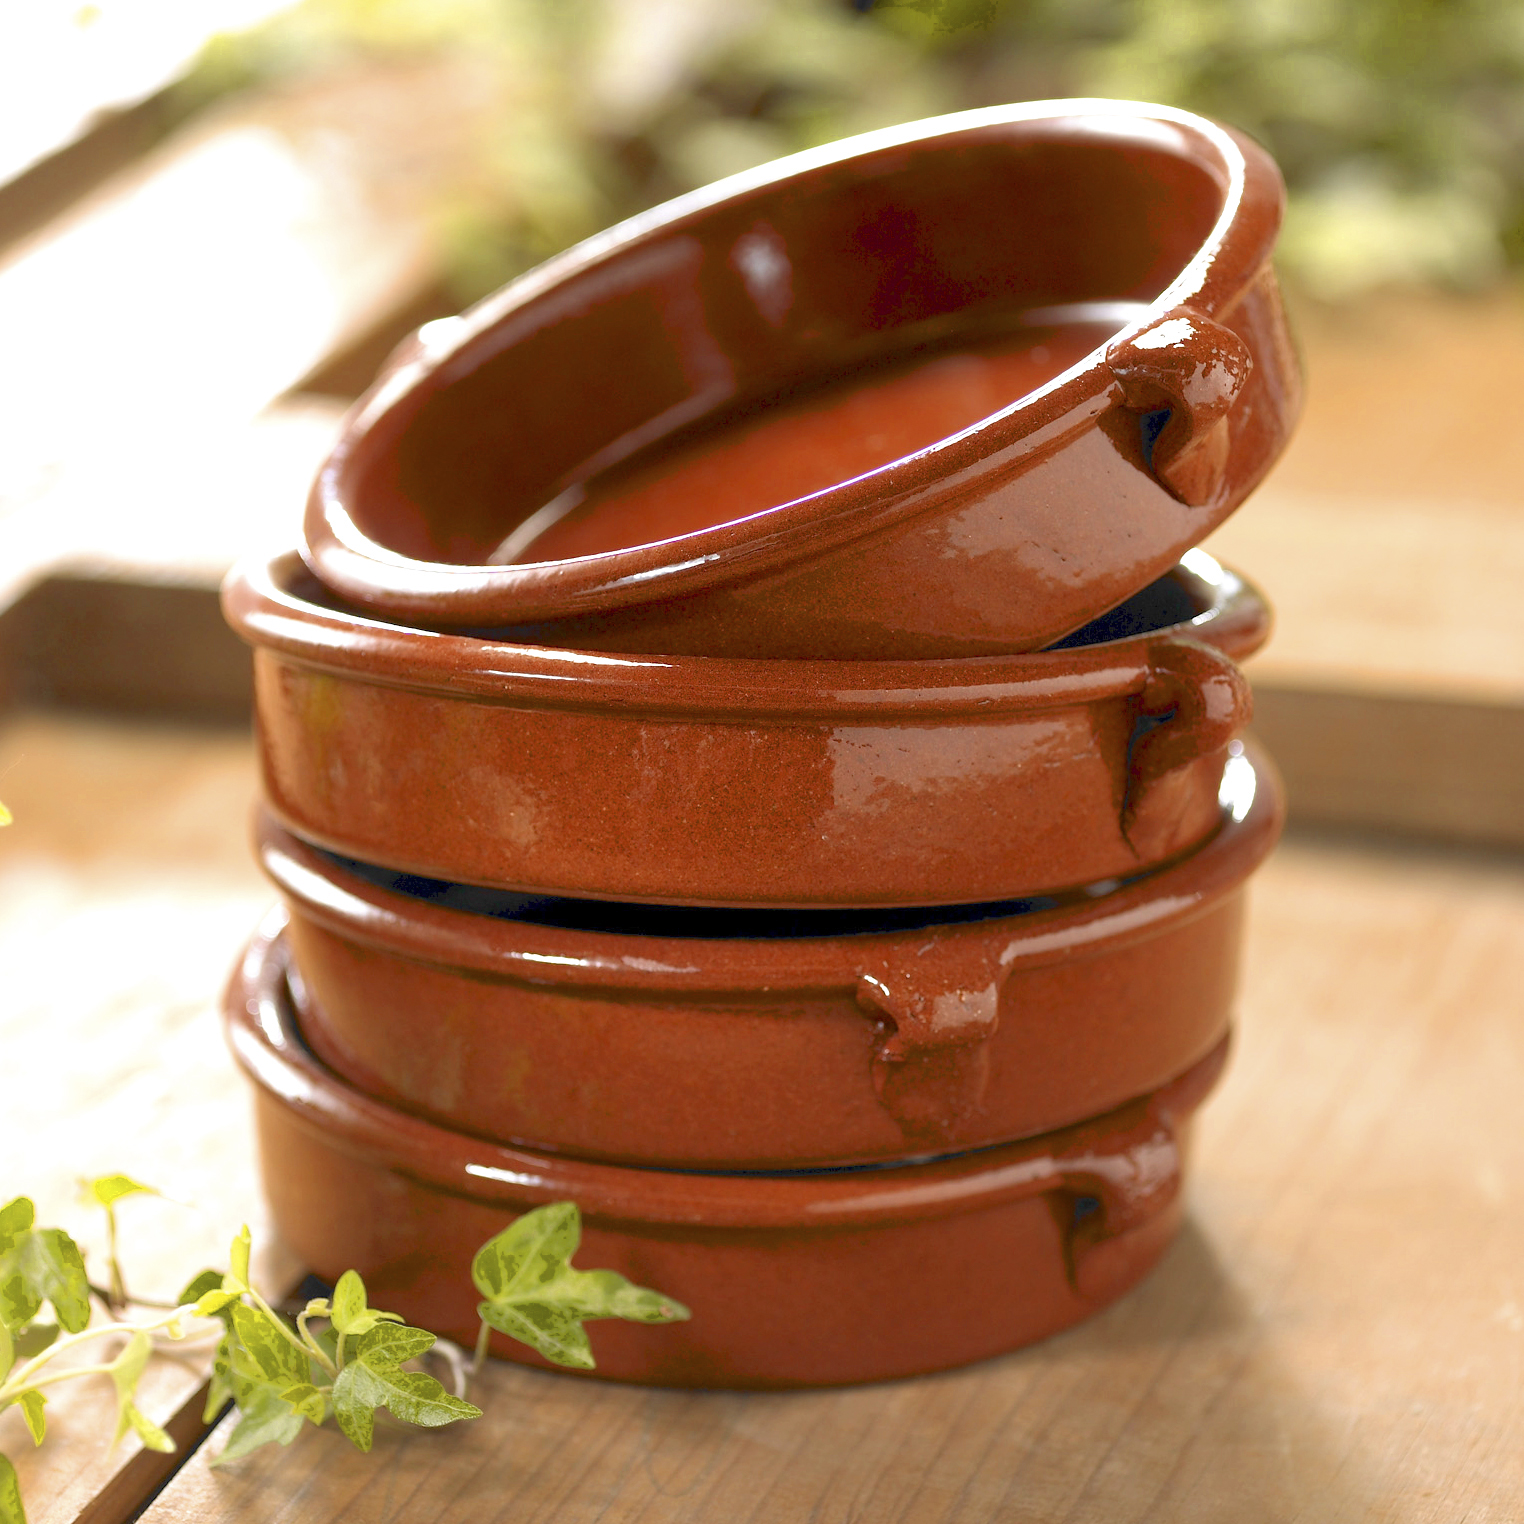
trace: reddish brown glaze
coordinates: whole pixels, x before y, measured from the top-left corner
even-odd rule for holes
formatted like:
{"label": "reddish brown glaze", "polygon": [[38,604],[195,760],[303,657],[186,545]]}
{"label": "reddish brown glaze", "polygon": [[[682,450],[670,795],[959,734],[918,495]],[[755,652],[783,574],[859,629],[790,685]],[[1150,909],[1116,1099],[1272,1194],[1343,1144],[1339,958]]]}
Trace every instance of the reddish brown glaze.
{"label": "reddish brown glaze", "polygon": [[256,649],[256,696],[267,798],[281,820],[306,838],[346,856],[434,877],[533,892],[697,904],[876,905],[972,902],[1050,891],[1137,872],[1187,850],[1212,830],[1225,747],[1249,716],[1249,691],[1231,659],[1256,649],[1269,628],[1263,599],[1198,551],[1153,595],[1174,625],[1145,634],[1026,656],[901,663],[749,661],[605,656],[492,642],[386,625],[318,604],[296,557],[234,573],[224,595],[229,621]]}
{"label": "reddish brown glaze", "polygon": [[[1146,585],[1241,502],[1279,454],[1299,406],[1299,380],[1268,256],[1281,218],[1281,181],[1265,153],[1226,128],[1169,108],[1110,102],[1048,102],[997,108],[886,130],[769,165],[647,213],[556,258],[454,322],[430,327],[355,410],[309,501],[305,553],[320,578],[343,596],[408,623],[522,627],[548,643],[587,649],[741,656],[911,658],[1019,651],[1047,645]],[[779,428],[810,434],[808,413],[888,367],[927,363],[936,429],[909,428],[891,389],[880,398],[894,440],[788,464],[736,443],[772,408],[783,407]],[[495,566],[581,493],[628,509],[632,523],[595,535],[596,554]],[[1067,335],[1062,375],[1016,367],[983,397],[956,379],[973,351],[1020,350],[1057,332]],[[650,494],[668,470],[705,502]],[[717,450],[735,487],[711,503],[712,484]],[[1094,347],[1069,342],[1089,322]]]}
{"label": "reddish brown glaze", "polygon": [[1130,884],[1049,908],[950,923],[932,911],[899,931],[841,934],[815,921],[808,936],[775,937],[745,912],[718,919],[733,935],[691,934],[691,910],[636,919],[644,934],[598,929],[575,917],[558,925],[509,920],[425,900],[369,881],[265,822],[261,861],[287,901],[302,1026],[317,1055],[358,1088],[465,1132],[579,1156],[675,1167],[778,1168],[900,1158],[907,1154],[988,1146],[1076,1122],[1162,1083],[1213,1047],[1227,1029],[1236,978],[1244,881],[1273,845],[1282,809],[1273,775],[1241,754],[1228,768],[1222,830],[1192,856]]}
{"label": "reddish brown glaze", "polygon": [[1035,329],[1021,340],[872,370],[793,400],[762,408],[685,443],[639,454],[623,469],[616,467],[590,480],[580,501],[540,532],[494,554],[500,564],[559,560],[634,547],[736,521],[786,502],[801,500],[925,449],[973,425],[1078,363],[1121,325],[1112,322]]}
{"label": "reddish brown glaze", "polygon": [[[230,987],[225,1009],[232,1049],[255,1084],[263,1177],[280,1235],[304,1262],[326,1279],[359,1269],[375,1303],[469,1346],[478,1327],[469,1267],[474,1249],[524,1211],[553,1200],[576,1200],[586,1224],[578,1263],[615,1269],[690,1306],[692,1321],[663,1327],[598,1321],[588,1327],[600,1378],[678,1386],[767,1387],[827,1385],[904,1376],[958,1365],[1014,1349],[1079,1321],[1128,1289],[1154,1265],[1178,1225],[1188,1120],[1222,1070],[1226,1041],[1169,1086],[1083,1125],[1009,1147],[907,1167],[790,1176],[689,1174],[582,1163],[495,1146],[401,1113],[352,1089],[319,1064],[304,1047],[285,992],[281,954],[268,929],[254,944]],[[493,1352],[531,1365],[544,1363],[521,1345],[494,1337]]]}

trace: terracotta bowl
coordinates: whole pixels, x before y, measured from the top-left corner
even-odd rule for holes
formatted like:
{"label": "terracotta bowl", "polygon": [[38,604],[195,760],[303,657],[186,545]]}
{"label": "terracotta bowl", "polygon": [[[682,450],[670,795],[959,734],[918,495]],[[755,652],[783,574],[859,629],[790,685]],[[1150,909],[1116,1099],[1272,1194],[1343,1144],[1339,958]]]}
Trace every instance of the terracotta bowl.
{"label": "terracotta bowl", "polygon": [[946,912],[706,912],[561,901],[456,908],[445,885],[379,884],[265,822],[259,855],[288,905],[299,1016],[314,1053],[350,1083],[405,1109],[488,1139],[589,1158],[672,1167],[771,1169],[871,1161],[997,1144],[1079,1121],[1157,1086],[1208,1052],[1227,1030],[1236,981],[1244,882],[1272,846],[1281,822],[1281,794],[1265,764],[1239,754],[1225,777],[1223,827],[1205,847],[1166,870],[1048,909],[1006,905],[957,921]]}
{"label": "terracotta bowl", "polygon": [[234,572],[224,602],[232,626],[255,647],[256,698],[266,794],[278,817],[300,835],[344,856],[436,878],[533,893],[714,905],[885,905],[972,902],[1049,892],[1138,871],[1185,852],[1215,828],[1224,749],[1249,717],[1249,690],[1233,661],[1264,641],[1269,617],[1260,595],[1198,551],[1168,580],[1103,622],[1095,644],[1015,657],[882,664],[613,657],[504,644],[385,625],[313,601],[319,595],[295,557]]}
{"label": "terracotta bowl", "polygon": [[353,413],[308,503],[305,556],[320,578],[343,597],[400,621],[450,627],[533,626],[534,639],[587,649],[740,656],[914,658],[1035,650],[1076,629],[1163,573],[1242,501],[1280,453],[1299,407],[1299,377],[1269,259],[1282,211],[1282,183],[1265,152],[1227,128],[1171,108],[1105,101],[1061,101],[997,107],[888,129],[782,160],[679,199],[576,246],[456,320],[428,326]]}
{"label": "terracotta bowl", "polygon": [[[828,1385],[912,1375],[998,1355],[1078,1322],[1125,1291],[1152,1267],[1176,1231],[1188,1120],[1221,1072],[1226,1041],[1168,1086],[1093,1121],[1020,1144],[908,1167],[790,1175],[705,1175],[588,1164],[495,1146],[413,1117],[352,1089],[317,1062],[303,1044],[285,989],[283,948],[267,927],[232,980],[225,1009],[232,1048],[254,1083],[264,1183],[282,1239],[319,1275],[331,1280],[350,1267],[361,1271],[374,1303],[469,1346],[476,1336],[476,1295],[468,1274],[473,1251],[521,1212],[554,1200],[576,1200],[585,1220],[580,1266],[613,1268],[690,1306],[692,1321],[663,1327],[597,1321],[589,1329],[600,1378],[678,1386],[748,1387]],[[493,1352],[527,1364],[545,1363],[524,1347],[494,1336]]]}

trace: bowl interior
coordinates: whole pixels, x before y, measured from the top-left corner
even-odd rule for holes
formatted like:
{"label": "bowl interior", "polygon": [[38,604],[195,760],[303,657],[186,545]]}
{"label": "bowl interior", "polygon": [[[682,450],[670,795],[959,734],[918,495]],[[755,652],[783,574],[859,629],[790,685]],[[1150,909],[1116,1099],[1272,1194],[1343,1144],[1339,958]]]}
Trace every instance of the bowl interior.
{"label": "bowl interior", "polygon": [[466,564],[571,558],[670,538],[836,488],[978,424],[1080,363],[1164,290],[1205,243],[1226,201],[1223,173],[1181,131],[1158,121],[1087,132],[1060,118],[1004,124],[878,149],[734,192],[546,268],[482,309],[460,346],[361,429],[339,477],[338,491],[358,530],[386,549],[417,560]]}

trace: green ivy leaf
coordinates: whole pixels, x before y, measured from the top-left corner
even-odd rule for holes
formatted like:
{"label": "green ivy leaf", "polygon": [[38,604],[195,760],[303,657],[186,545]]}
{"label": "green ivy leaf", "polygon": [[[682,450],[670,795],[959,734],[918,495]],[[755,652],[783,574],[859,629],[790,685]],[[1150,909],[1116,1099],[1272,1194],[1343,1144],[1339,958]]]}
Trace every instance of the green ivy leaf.
{"label": "green ivy leaf", "polygon": [[268,1443],[290,1444],[302,1428],[306,1417],[283,1398],[286,1392],[312,1390],[312,1360],[292,1343],[272,1314],[235,1300],[226,1309],[230,1330],[221,1343],[208,1392],[206,1415],[213,1415],[230,1396],[239,1409],[239,1420],[223,1452],[213,1464],[226,1464]]}
{"label": "green ivy leaf", "polygon": [[164,1453],[173,1453],[176,1448],[172,1439],[133,1404],[129,1404],[125,1412],[131,1427],[140,1439],[146,1449]]}
{"label": "green ivy leaf", "polygon": [[233,1398],[233,1389],[228,1375],[226,1359],[220,1347],[218,1355],[208,1382],[207,1397],[203,1408],[202,1423],[209,1426]]}
{"label": "green ivy leaf", "polygon": [[239,1402],[239,1420],[223,1451],[211,1464],[215,1466],[225,1465],[269,1443],[289,1445],[301,1431],[305,1419],[282,1400],[278,1391],[272,1386],[259,1386]]}
{"label": "green ivy leaf", "polygon": [[[233,1239],[230,1249],[230,1277],[238,1283],[238,1288],[247,1288],[250,1283],[250,1267],[251,1237],[249,1227],[245,1224],[238,1235]],[[224,1281],[225,1289],[236,1289],[227,1286]]]}
{"label": "green ivy leaf", "polygon": [[446,1392],[437,1380],[421,1372],[402,1372],[400,1364],[427,1351],[436,1341],[434,1336],[422,1330],[387,1323],[376,1326],[362,1337],[350,1362],[339,1373],[333,1388],[333,1408],[341,1430],[359,1450],[369,1451],[373,1441],[374,1412],[386,1406],[399,1420],[422,1427],[437,1427],[462,1419],[481,1417],[481,1409]]}
{"label": "green ivy leaf", "polygon": [[50,1346],[56,1339],[60,1331],[56,1324],[33,1323],[19,1333],[14,1335],[15,1356],[17,1360],[29,1360]]}
{"label": "green ivy leaf", "polygon": [[20,1493],[19,1483],[12,1463],[0,1453],[0,1524],[26,1524],[26,1516]]}
{"label": "green ivy leaf", "polygon": [[18,1402],[24,1420],[35,1445],[40,1446],[44,1439],[46,1431],[46,1420],[45,1416],[46,1398],[42,1392],[35,1390],[21,1392]]}
{"label": "green ivy leaf", "polygon": [[343,1335],[354,1331],[353,1324],[367,1312],[367,1298],[362,1279],[355,1270],[347,1270],[339,1279],[334,1288],[331,1305],[330,1317],[336,1329]]}
{"label": "green ivy leaf", "polygon": [[59,1228],[27,1228],[15,1233],[10,1249],[0,1260],[0,1315],[13,1331],[22,1328],[34,1318],[44,1300],[51,1301],[60,1324],[70,1333],[80,1332],[90,1320],[89,1287],[82,1256],[72,1237]]}
{"label": "green ivy leaf", "polygon": [[570,1283],[566,1293],[569,1302],[580,1308],[579,1316],[586,1320],[609,1318],[655,1324],[687,1320],[692,1315],[684,1305],[654,1290],[636,1285],[613,1270],[600,1269],[591,1271],[569,1270]]}
{"label": "green ivy leaf", "polygon": [[324,1392],[309,1382],[291,1386],[280,1393],[280,1399],[291,1407],[298,1414],[318,1426],[322,1425],[327,1415],[326,1397]]}
{"label": "green ivy leaf", "polygon": [[403,1325],[388,1324],[370,1331],[360,1342],[356,1351],[356,1357],[378,1370],[386,1366],[399,1366],[408,1360],[417,1358],[432,1348],[437,1341],[435,1335],[424,1330]]}
{"label": "green ivy leaf", "polygon": [[531,1347],[552,1362],[573,1368],[592,1369],[595,1363],[583,1323],[609,1317],[652,1323],[686,1320],[689,1309],[657,1292],[635,1285],[611,1270],[579,1271],[568,1263],[580,1242],[580,1214],[574,1202],[550,1204],[524,1215],[478,1250],[473,1262],[472,1279],[485,1298],[479,1305],[479,1315],[490,1327]]}
{"label": "green ivy leaf", "polygon": [[12,1271],[7,1261],[0,1261],[0,1321],[4,1321],[11,1330],[19,1331],[25,1328],[40,1310],[42,1299],[22,1275]]}
{"label": "green ivy leaf", "polygon": [[231,1328],[231,1315],[228,1309],[233,1302],[239,1299],[242,1293],[224,1288],[224,1277],[220,1272],[210,1269],[201,1272],[182,1289],[177,1299],[177,1306],[191,1305],[196,1316],[217,1316],[226,1327]]}
{"label": "green ivy leaf", "polygon": [[130,1427],[137,1427],[132,1415],[135,1410],[133,1400],[138,1382],[152,1351],[151,1341],[146,1331],[134,1330],[119,1355],[107,1367],[117,1394],[118,1418],[112,1444],[118,1443]]}
{"label": "green ivy leaf", "polygon": [[32,1228],[35,1220],[35,1209],[31,1200],[24,1197],[17,1197],[0,1210],[0,1255],[7,1254],[22,1233]]}
{"label": "green ivy leaf", "polygon": [[320,1302],[308,1304],[309,1315],[327,1315],[335,1331],[341,1336],[358,1336],[368,1332],[382,1322],[403,1323],[399,1315],[368,1307],[363,1282],[357,1272],[350,1270],[342,1275],[335,1287],[331,1305]]}
{"label": "green ivy leaf", "polygon": [[86,1204],[97,1204],[108,1209],[124,1197],[136,1194],[160,1195],[156,1189],[135,1180],[123,1174],[112,1174],[89,1180],[81,1180],[82,1196]]}
{"label": "green ivy leaf", "polygon": [[574,1202],[558,1202],[526,1213],[480,1248],[473,1260],[472,1278],[481,1294],[493,1301],[516,1297],[536,1284],[548,1284],[564,1269],[580,1242],[580,1214]]}
{"label": "green ivy leaf", "polygon": [[233,1370],[254,1380],[278,1384],[279,1389],[310,1380],[310,1359],[292,1344],[273,1317],[240,1301],[230,1304],[235,1342],[230,1363]]}
{"label": "green ivy leaf", "polygon": [[177,1305],[185,1305],[197,1302],[209,1291],[222,1289],[223,1273],[210,1269],[200,1271],[181,1291],[177,1299]]}
{"label": "green ivy leaf", "polygon": [[10,1331],[3,1320],[0,1320],[0,1383],[8,1375],[15,1363],[15,1352],[14,1341]]}
{"label": "green ivy leaf", "polygon": [[596,1363],[581,1319],[573,1309],[542,1301],[518,1305],[484,1302],[479,1305],[479,1316],[491,1327],[532,1348],[556,1364],[577,1369],[594,1370]]}

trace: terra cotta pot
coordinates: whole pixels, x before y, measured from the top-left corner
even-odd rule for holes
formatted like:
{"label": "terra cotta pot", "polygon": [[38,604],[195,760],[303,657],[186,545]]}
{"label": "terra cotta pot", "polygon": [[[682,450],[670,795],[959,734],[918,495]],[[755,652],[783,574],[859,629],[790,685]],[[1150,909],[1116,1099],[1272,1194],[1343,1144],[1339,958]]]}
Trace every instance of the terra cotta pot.
{"label": "terra cotta pot", "polygon": [[1047,646],[1155,579],[1244,499],[1280,453],[1299,407],[1300,384],[1270,261],[1284,193],[1269,156],[1234,131],[1173,108],[1107,101],[1056,101],[997,107],[887,129],[768,164],[643,214],[553,259],[458,319],[430,325],[353,412],[309,499],[305,556],[322,581],[345,598],[403,622],[452,627],[517,626],[547,644],[606,650],[741,656],[903,658],[1010,652]]}
{"label": "terra cotta pot", "polygon": [[297,1006],[306,1038],[322,1061],[361,1090],[465,1132],[545,1151],[664,1167],[766,1169],[853,1163],[998,1144],[1091,1117],[1162,1083],[1208,1052],[1227,1030],[1235,989],[1245,882],[1273,845],[1283,814],[1279,786],[1264,761],[1240,750],[1224,776],[1220,831],[1172,867],[1044,909],[991,907],[957,920],[942,909],[874,916],[853,912],[713,912],[559,901],[497,903],[479,891],[458,909],[447,886],[364,874],[306,846],[267,820],[260,834],[260,860],[288,904]]}
{"label": "terra cotta pot", "polygon": [[[281,946],[268,929],[254,943],[230,987],[225,1009],[233,1051],[253,1081],[264,1184],[281,1237],[312,1270],[331,1280],[350,1267],[362,1273],[373,1302],[465,1345],[475,1341],[477,1299],[468,1271],[474,1250],[521,1212],[554,1200],[575,1200],[584,1218],[580,1265],[614,1269],[687,1304],[692,1321],[664,1326],[598,1321],[588,1328],[600,1378],[676,1386],[719,1387],[813,1386],[898,1377],[955,1366],[1016,1348],[1084,1319],[1136,1283],[1158,1260],[1179,1222],[1181,1178],[1189,1118],[1221,1072],[1226,1042],[1156,1093],[1081,1125],[1008,1147],[908,1167],[778,1176],[693,1174],[582,1163],[494,1146],[393,1109],[348,1087],[313,1058],[303,1043],[286,994]],[[493,1352],[529,1364],[545,1363],[525,1347],[494,1335]]]}
{"label": "terra cotta pot", "polygon": [[1225,748],[1249,717],[1249,688],[1233,662],[1262,643],[1270,620],[1262,598],[1197,550],[1168,578],[1097,624],[1094,642],[1012,657],[910,662],[810,662],[614,656],[493,642],[390,625],[317,601],[323,596],[295,556],[234,571],[223,602],[234,629],[255,647],[256,703],[267,799],[294,832],[343,856],[447,880],[533,893],[713,905],[921,905],[1008,899],[1136,873],[1186,852],[1214,829]]}

